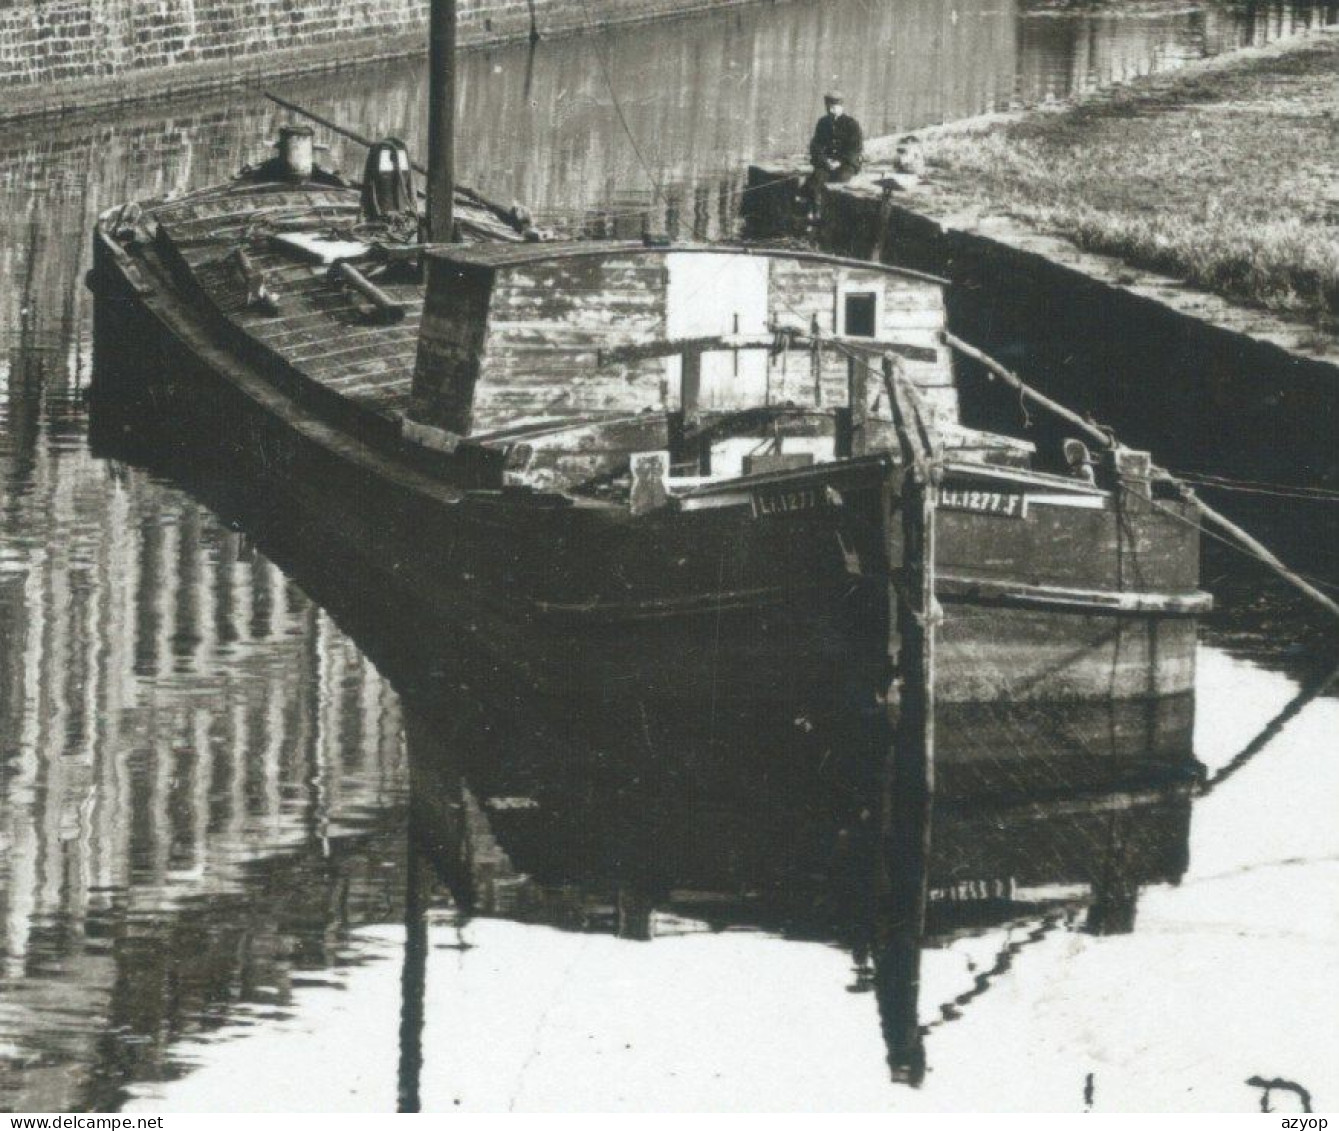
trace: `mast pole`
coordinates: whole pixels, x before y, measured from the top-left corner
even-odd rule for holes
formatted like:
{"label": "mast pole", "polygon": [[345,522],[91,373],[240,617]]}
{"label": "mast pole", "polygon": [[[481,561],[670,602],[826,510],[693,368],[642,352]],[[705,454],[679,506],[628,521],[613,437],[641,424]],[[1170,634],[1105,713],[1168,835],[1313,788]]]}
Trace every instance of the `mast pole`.
{"label": "mast pole", "polygon": [[429,104],[428,238],[435,243],[453,242],[454,237],[454,137],[456,18],[456,0],[431,0],[430,18],[429,59],[430,83]]}
{"label": "mast pole", "polygon": [[[935,784],[935,660],[937,624],[941,615],[935,600],[937,452],[926,440],[925,428],[911,383],[899,376],[894,355],[884,356],[882,374],[903,453],[903,474],[898,492],[902,517],[901,546],[889,536],[889,567],[898,581],[889,580],[889,645],[895,632],[898,642],[896,693],[889,688],[887,734],[891,745],[883,760],[881,853],[883,910],[877,936],[876,983],[889,1066],[895,1079],[919,1087],[926,1073],[925,1050],[920,1022],[921,950],[926,932]],[[895,520],[890,487],[885,487],[885,524]]]}

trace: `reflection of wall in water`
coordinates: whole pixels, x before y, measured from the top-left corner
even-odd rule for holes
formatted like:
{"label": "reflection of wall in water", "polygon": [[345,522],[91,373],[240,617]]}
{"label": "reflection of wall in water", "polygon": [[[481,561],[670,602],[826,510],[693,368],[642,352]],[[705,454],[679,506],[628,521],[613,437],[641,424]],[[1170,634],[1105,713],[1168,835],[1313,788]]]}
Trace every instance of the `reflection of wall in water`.
{"label": "reflection of wall in water", "polygon": [[[27,1050],[51,1071],[25,1071],[17,1110],[77,1110],[75,1065],[88,1066],[100,1016],[174,998],[167,991],[202,954],[145,963],[184,916],[228,918],[227,902],[251,891],[256,861],[294,852],[322,855],[330,840],[358,832],[399,805],[404,781],[398,700],[366,659],[267,562],[189,501],[135,473],[108,487],[101,467],[83,455],[42,449],[24,488],[25,504],[46,515],[48,545],[0,559],[0,762],[6,780],[0,805],[0,932],[5,970],[1,1040]],[[362,906],[392,880],[381,872],[321,929],[362,914]],[[243,962],[260,984],[273,980],[261,946]],[[253,940],[274,925],[244,917],[232,922]],[[87,1025],[58,1026],[60,1016],[86,1019]],[[293,948],[279,938],[271,952],[280,957]]]}
{"label": "reflection of wall in water", "polygon": [[[653,229],[665,229],[665,206],[621,125],[620,108],[646,162],[680,220],[682,235],[719,233],[735,212],[731,199],[719,200],[720,189],[739,190],[743,163],[761,153],[802,149],[821,108],[821,91],[839,82],[869,133],[985,110],[1012,82],[1014,44],[1008,11],[979,0],[952,7],[937,0],[911,0],[895,6],[840,0],[825,4],[744,9],[683,25],[666,25],[541,47],[532,60],[522,48],[462,59],[457,150],[465,179],[501,199],[519,198],[541,210],[651,209]],[[397,74],[391,102],[380,109],[373,132],[400,130],[417,145],[424,136],[424,74]],[[700,200],[685,186],[711,179]],[[359,112],[352,97],[336,108],[347,115]],[[619,97],[616,107],[606,84],[606,72]]]}
{"label": "reflection of wall in water", "polygon": [[1245,46],[1268,43],[1303,30],[1325,26],[1339,17],[1339,6],[1333,4],[1200,6],[1189,9],[1179,0],[1140,6],[1134,11],[1118,8],[1096,12],[1090,19],[1057,18],[1050,4],[1031,9],[1025,4],[1018,20],[1018,98],[1029,103],[1090,91],[1107,84],[1127,82],[1143,75],[1176,69],[1195,60]]}

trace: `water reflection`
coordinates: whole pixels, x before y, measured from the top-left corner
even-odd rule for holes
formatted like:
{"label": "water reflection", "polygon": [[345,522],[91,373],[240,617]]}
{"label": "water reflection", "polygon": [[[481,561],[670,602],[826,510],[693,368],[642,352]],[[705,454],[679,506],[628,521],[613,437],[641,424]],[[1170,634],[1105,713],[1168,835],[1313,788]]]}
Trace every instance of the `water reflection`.
{"label": "water reflection", "polygon": [[397,700],[368,662],[276,568],[190,500],[139,473],[122,471],[106,491],[88,492],[76,478],[41,499],[53,528],[40,568],[0,573],[0,762],[4,775],[0,867],[0,935],[6,972],[0,1046],[9,1046],[0,1085],[4,1106],[26,1111],[112,1106],[124,1081],[160,1062],[173,1038],[213,1023],[236,1002],[281,997],[297,969],[324,967],[336,953],[342,927],[381,919],[394,903],[380,859],[369,866],[363,842],[392,827],[405,776]]}
{"label": "water reflection", "polygon": [[[642,713],[598,720],[516,710],[489,711],[479,697],[420,687],[404,697],[412,792],[403,933],[361,932],[365,968],[338,979],[339,990],[299,991],[293,1012],[256,1037],[233,1025],[223,1041],[182,1051],[197,1074],[164,1089],[131,1088],[140,1106],[227,1105],[226,1083],[246,1071],[267,1103],[300,1108],[317,1097],[268,1064],[300,1066],[328,1049],[330,1025],[365,1027],[377,1039],[338,1050],[325,1067],[355,1082],[333,1105],[480,1109],[614,1107],[1027,1107],[1029,1090],[1047,1097],[1038,1107],[1077,1107],[1095,1065],[1107,1108],[1209,1084],[1208,1107],[1228,1103],[1263,1049],[1312,1083],[1325,1078],[1324,1054],[1304,1056],[1263,1003],[1325,1017],[1315,940],[1334,899],[1325,897],[1262,948],[1251,908],[1270,887],[1298,891],[1289,863],[1317,875],[1276,840],[1244,846],[1239,832],[1254,800],[1242,791],[1207,794],[1192,846],[1191,800],[1200,776],[1186,703],[1138,719],[1009,712],[941,719],[947,740],[928,876],[929,914],[912,972],[887,938],[879,872],[898,863],[881,857],[864,776],[820,720],[721,719],[695,728]],[[1253,1019],[1248,1032],[1199,1033],[1164,1063],[1128,1054],[1152,1041],[1161,1058],[1223,1009]],[[1301,838],[1322,870],[1324,834],[1314,826]],[[1285,748],[1309,773],[1322,764],[1302,743]],[[1233,733],[1201,744],[1221,767]],[[1229,1062],[1222,1072],[1196,1062],[1207,1044]],[[1155,1003],[1169,985],[1177,1001],[1167,1017]],[[1078,753],[1085,767],[1078,776],[1056,772]],[[1218,681],[1232,682],[1221,658],[1208,656]],[[1272,972],[1264,992],[1244,988],[1265,969]],[[1025,1050],[999,1048],[1001,1025]],[[1315,784],[1333,801],[1334,771]],[[1018,1076],[993,1068],[1000,1056]],[[1131,738],[1145,726],[1152,745]]]}
{"label": "water reflection", "polygon": [[[1190,704],[1076,715],[1031,708],[940,712],[934,827],[924,874],[897,852],[896,799],[870,794],[865,752],[833,722],[781,720],[769,728],[750,715],[687,727],[683,719],[653,720],[642,710],[579,740],[560,741],[536,725],[514,734],[491,721],[480,743],[454,716],[449,728],[411,715],[409,730],[415,846],[432,864],[460,913],[642,941],[693,933],[746,931],[837,946],[853,958],[850,992],[875,994],[892,1079],[917,1084],[925,1074],[923,1038],[990,988],[992,973],[938,1006],[920,1002],[918,950],[1026,926],[1044,936],[1061,925],[1104,935],[1133,931],[1141,887],[1178,881],[1186,870],[1191,794],[1200,769],[1191,752]],[[898,887],[930,895],[923,931],[906,946],[895,921]],[[1011,939],[988,966],[996,975],[1008,969],[1018,946]],[[1154,744],[1129,737],[1152,730]]]}
{"label": "water reflection", "polygon": [[[4,881],[6,984],[0,993],[1,1103],[18,1109],[183,1108],[694,1106],[896,1107],[1027,1106],[998,1076],[945,1092],[1008,1026],[1049,1008],[1018,983],[1050,969],[1079,1003],[1150,973],[1119,942],[1137,936],[1156,951],[1184,919],[1209,918],[1171,958],[1206,997],[1177,1021],[1184,1029],[1213,998],[1187,961],[1214,938],[1218,882],[1299,862],[1290,890],[1336,849],[1323,835],[1297,852],[1273,836],[1238,852],[1260,750],[1242,739],[1249,712],[1224,713],[1224,694],[1270,700],[1281,688],[1205,654],[1213,731],[1198,736],[1192,700],[1084,709],[964,707],[941,711],[933,837],[923,875],[887,849],[894,811],[879,789],[877,731],[840,714],[659,716],[640,703],[546,704],[492,671],[433,644],[415,610],[375,601],[358,566],[294,543],[292,518],[269,504],[258,514],[218,482],[193,485],[211,509],[254,532],[265,552],[141,469],[114,464],[119,503],[98,524],[90,510],[50,508],[63,537],[6,610],[22,662],[5,672],[6,783]],[[1333,802],[1339,782],[1314,734],[1289,751],[1315,803]],[[909,949],[889,925],[895,885],[928,890],[928,916]],[[1287,985],[1274,966],[1287,938],[1250,954],[1294,1013],[1319,984]],[[1200,755],[1216,769],[1207,822],[1191,819]],[[1061,1011],[1050,1038],[1093,1022]],[[1120,1043],[1102,1029],[1089,1060]],[[1147,1028],[1154,1012],[1111,1025]],[[1099,969],[1091,988],[1074,955]],[[1303,944],[1301,976],[1317,971]],[[1274,1053],[1281,1027],[1263,1024]]]}

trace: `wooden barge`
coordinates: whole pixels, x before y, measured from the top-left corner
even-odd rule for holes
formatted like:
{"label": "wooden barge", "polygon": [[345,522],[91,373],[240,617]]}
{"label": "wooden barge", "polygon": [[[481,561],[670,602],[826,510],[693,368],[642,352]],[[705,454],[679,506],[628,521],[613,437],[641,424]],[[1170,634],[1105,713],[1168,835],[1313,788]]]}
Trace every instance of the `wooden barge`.
{"label": "wooden barge", "polygon": [[1180,693],[1193,686],[1197,616],[1210,602],[1198,589],[1198,522],[1192,502],[1151,476],[1147,458],[1113,445],[1086,478],[1036,470],[1031,445],[960,425],[941,279],[829,255],[743,246],[533,242],[522,218],[458,193],[454,232],[475,243],[418,242],[412,181],[402,149],[390,144],[375,153],[363,188],[276,160],[223,186],[106,213],[95,230],[95,401],[102,427],[155,431],[193,460],[216,459],[220,475],[250,470],[414,596],[442,625],[557,693],[613,690],[653,698],[724,696],[788,700],[850,680],[852,667],[887,661],[889,580],[897,571],[902,464],[893,415],[894,386],[907,389],[944,470],[937,486],[937,596],[943,610],[938,676],[940,700],[1145,698]]}

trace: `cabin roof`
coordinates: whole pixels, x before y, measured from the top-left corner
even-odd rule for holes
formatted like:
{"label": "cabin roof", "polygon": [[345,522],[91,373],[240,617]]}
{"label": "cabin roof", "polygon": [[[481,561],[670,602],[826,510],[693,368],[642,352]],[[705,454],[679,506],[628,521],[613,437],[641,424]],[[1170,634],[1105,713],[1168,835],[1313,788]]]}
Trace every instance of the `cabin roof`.
{"label": "cabin roof", "polygon": [[650,244],[640,241],[587,240],[543,243],[503,243],[485,242],[433,248],[429,254],[434,260],[489,271],[542,262],[617,254],[665,255],[671,253],[726,253],[749,256],[787,259],[869,270],[944,286],[950,285],[944,278],[902,267],[803,250],[727,243],[682,243]]}

